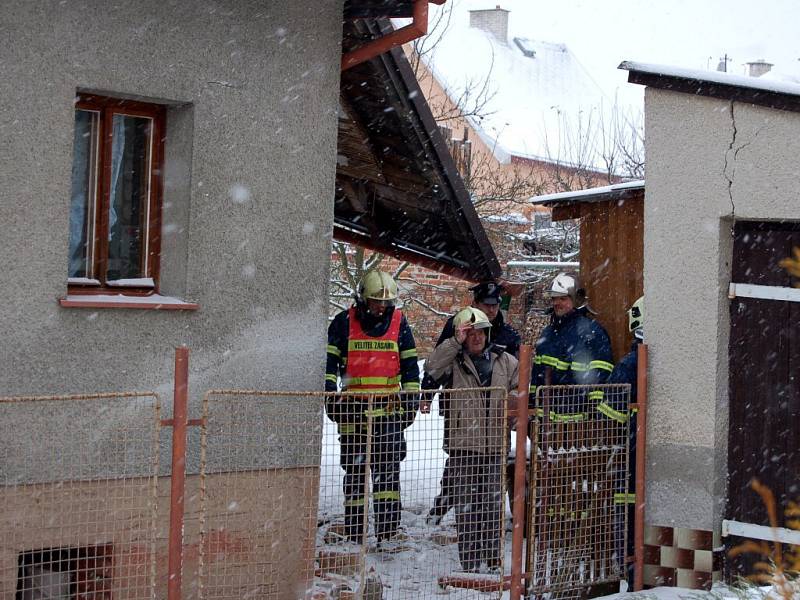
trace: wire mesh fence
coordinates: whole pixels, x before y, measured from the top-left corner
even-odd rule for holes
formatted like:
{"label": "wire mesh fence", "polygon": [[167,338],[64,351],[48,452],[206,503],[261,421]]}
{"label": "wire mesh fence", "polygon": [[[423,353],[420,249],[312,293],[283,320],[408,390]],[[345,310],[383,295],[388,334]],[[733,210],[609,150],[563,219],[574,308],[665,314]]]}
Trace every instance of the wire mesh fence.
{"label": "wire mesh fence", "polygon": [[444,390],[433,396],[430,410],[416,413],[417,393],[381,395],[348,394],[326,396],[320,487],[320,527],[317,533],[317,569],[314,589],[318,598],[385,598],[433,597],[447,590],[451,598],[499,597],[503,586],[504,566],[511,547],[506,541],[505,517],[507,509],[504,496],[508,441],[505,406],[506,391],[498,388]]}
{"label": "wire mesh fence", "polygon": [[3,418],[0,422],[0,493],[3,509],[0,520],[0,597],[27,600],[38,598],[117,599],[154,598],[156,585],[157,481],[159,458],[160,402],[154,393],[111,393],[107,394],[0,398]]}
{"label": "wire mesh fence", "polygon": [[[213,390],[204,396],[201,419],[191,420],[201,431],[189,435],[182,549],[184,596],[201,598],[334,599],[403,599],[411,597],[499,598],[511,583],[511,506],[506,491],[514,469],[505,391],[496,387],[436,391],[429,410],[418,410],[419,393],[378,394]],[[169,478],[158,479],[161,426],[159,398],[153,394],[121,394],[0,398],[5,417],[0,425],[0,473],[4,506],[0,529],[0,596],[27,600],[44,596],[80,598],[151,598],[163,596],[166,583]],[[526,574],[529,595],[578,599],[588,585],[621,580],[624,575],[628,455],[628,386],[539,387],[529,431],[533,459],[529,471]],[[35,439],[16,431],[38,431]]]}
{"label": "wire mesh fence", "polygon": [[316,532],[322,419],[322,399],[320,393],[265,392],[242,390],[212,390],[204,397],[199,490],[200,507],[197,513],[187,517],[187,538],[199,538],[198,550],[197,587],[190,595],[207,599],[230,598],[303,599],[314,575],[314,541]]}
{"label": "wire mesh fence", "polygon": [[562,599],[581,598],[589,586],[615,582],[625,578],[625,543],[627,527],[627,507],[633,491],[627,489],[628,473],[628,413],[630,385],[603,385],[599,386],[540,386],[536,392],[530,436],[534,450],[530,476],[532,509],[527,550],[528,591],[531,595]]}
{"label": "wire mesh fence", "polygon": [[448,409],[472,394],[487,400],[506,392],[493,388],[441,392],[435,396],[430,412],[418,413],[419,392],[387,395],[264,392],[233,390],[209,391],[204,402],[199,494],[201,505],[196,516],[187,519],[187,538],[199,534],[197,598],[347,598],[392,599],[435,596],[447,588],[453,598],[499,597],[510,544],[506,544],[504,478],[508,450],[505,403],[495,403],[479,415],[461,415],[459,420],[447,418]]}

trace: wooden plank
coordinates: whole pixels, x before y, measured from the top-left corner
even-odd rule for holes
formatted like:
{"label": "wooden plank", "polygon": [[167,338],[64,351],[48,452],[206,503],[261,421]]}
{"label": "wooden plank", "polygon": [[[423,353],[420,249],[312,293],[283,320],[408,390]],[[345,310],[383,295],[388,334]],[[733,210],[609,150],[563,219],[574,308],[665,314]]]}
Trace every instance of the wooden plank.
{"label": "wooden plank", "polygon": [[722,525],[722,534],[724,538],[730,535],[745,537],[752,539],[762,540],[770,542],[777,541],[782,543],[800,546],[800,531],[779,527],[775,527],[758,525],[729,520],[723,520]]}
{"label": "wooden plank", "polygon": [[597,319],[607,330],[611,339],[615,362],[628,352],[633,338],[628,329],[627,309],[643,292],[643,193],[639,198],[616,202],[597,202],[584,205],[584,214],[581,224],[581,278],[589,296],[589,304],[598,313]]}
{"label": "wooden plank", "polygon": [[728,297],[732,299],[737,297],[761,299],[792,302],[800,303],[800,288],[773,286],[765,286],[749,284],[735,283],[731,283],[729,287],[729,292]]}
{"label": "wooden plank", "polygon": [[568,205],[552,207],[551,217],[552,221],[560,221],[580,218],[582,216],[581,211],[581,204],[570,204]]}

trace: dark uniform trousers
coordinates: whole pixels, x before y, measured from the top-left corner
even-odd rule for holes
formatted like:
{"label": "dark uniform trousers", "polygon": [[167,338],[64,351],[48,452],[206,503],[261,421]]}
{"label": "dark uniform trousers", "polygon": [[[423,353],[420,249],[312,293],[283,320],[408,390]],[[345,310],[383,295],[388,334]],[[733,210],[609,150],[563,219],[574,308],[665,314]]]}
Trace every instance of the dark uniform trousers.
{"label": "dark uniform trousers", "polygon": [[[389,538],[397,533],[401,517],[400,486],[400,463],[405,457],[405,442],[400,418],[394,415],[374,417],[370,456],[373,508],[375,519],[375,533],[379,541]],[[367,433],[365,425],[344,426],[340,436],[341,453],[340,463],[345,473],[343,480],[343,490],[345,498],[345,527],[347,538],[360,543],[365,532],[365,477],[367,462]]]}
{"label": "dark uniform trousers", "polygon": [[478,571],[482,560],[489,568],[500,566],[501,487],[501,478],[506,458],[499,455],[488,455],[464,451],[451,450],[449,459],[452,481],[451,493],[455,511],[459,558],[463,569],[469,571]]}
{"label": "dark uniform trousers", "polygon": [[[450,463],[449,448],[449,433],[450,429],[449,422],[449,398],[445,398],[443,393],[439,400],[439,413],[444,419],[443,446],[443,450],[447,455],[440,483],[440,493],[435,497],[433,506],[428,514],[438,517],[442,517],[454,506],[453,485],[454,480],[452,470]],[[432,388],[432,383],[428,383],[428,389]],[[426,382],[430,377],[426,375]]]}
{"label": "dark uniform trousers", "polygon": [[443,517],[454,505],[454,480],[451,465],[451,458],[448,456],[445,461],[442,477],[440,481],[440,493],[435,497],[433,506],[428,514],[439,517]]}

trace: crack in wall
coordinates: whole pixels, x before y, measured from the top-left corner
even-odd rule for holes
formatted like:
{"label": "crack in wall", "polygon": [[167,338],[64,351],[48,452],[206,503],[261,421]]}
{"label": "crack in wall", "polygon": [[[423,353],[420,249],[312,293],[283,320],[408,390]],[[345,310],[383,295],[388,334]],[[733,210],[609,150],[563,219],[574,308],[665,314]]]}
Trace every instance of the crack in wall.
{"label": "crack in wall", "polygon": [[728,156],[730,152],[734,150],[736,139],[738,132],[736,124],[734,108],[734,101],[730,100],[730,113],[732,132],[732,137],[729,145],[724,155],[724,162],[723,175],[727,181],[727,187],[729,199],[731,206],[731,237],[734,237],[735,219],[735,204],[732,193],[733,179],[735,175],[735,162],[738,152],[741,148],[734,151],[732,170],[730,177],[728,173]]}
{"label": "crack in wall", "polygon": [[[763,127],[756,130],[752,138],[748,141],[736,147],[738,132],[736,121],[734,100],[730,101],[730,112],[732,135],[731,140],[724,156],[725,162],[724,161],[723,175],[727,182],[727,187],[728,195],[731,207],[730,215],[731,219],[731,235],[733,236],[736,208],[732,191],[735,175],[735,165],[739,152],[752,144],[756,139],[760,133]],[[733,156],[730,162],[731,171],[729,175],[729,154],[733,151]]]}

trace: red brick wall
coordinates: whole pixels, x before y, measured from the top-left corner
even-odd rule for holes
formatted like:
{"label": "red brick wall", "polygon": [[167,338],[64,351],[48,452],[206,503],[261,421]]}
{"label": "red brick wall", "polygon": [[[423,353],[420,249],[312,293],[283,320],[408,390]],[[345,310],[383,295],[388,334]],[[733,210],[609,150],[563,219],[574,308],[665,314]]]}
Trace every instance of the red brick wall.
{"label": "red brick wall", "polygon": [[[475,282],[461,280],[411,263],[401,274],[399,280],[401,306],[412,328],[421,359],[427,358],[434,346],[448,317],[472,302],[472,293],[468,290]],[[484,221],[484,227],[503,268],[503,278],[512,281],[518,280],[523,273],[504,269],[508,260],[524,258],[526,253],[521,239],[515,238],[513,234],[529,234],[532,229],[532,221],[508,219],[500,221]],[[524,316],[530,309],[541,310],[547,307],[541,292],[543,285],[529,287],[527,293],[512,297],[510,308],[504,315],[507,322],[520,332],[523,327]],[[380,264],[380,269],[393,274],[399,269],[401,261],[386,257]],[[339,257],[332,252],[332,261],[338,265]],[[339,310],[333,309],[332,315]],[[342,301],[346,305],[351,301]]]}

